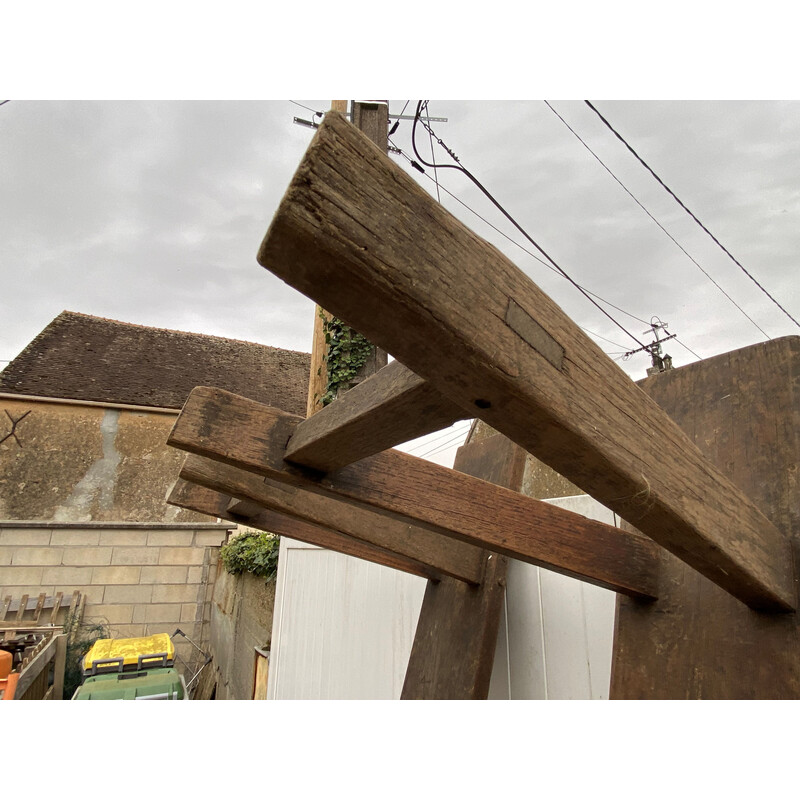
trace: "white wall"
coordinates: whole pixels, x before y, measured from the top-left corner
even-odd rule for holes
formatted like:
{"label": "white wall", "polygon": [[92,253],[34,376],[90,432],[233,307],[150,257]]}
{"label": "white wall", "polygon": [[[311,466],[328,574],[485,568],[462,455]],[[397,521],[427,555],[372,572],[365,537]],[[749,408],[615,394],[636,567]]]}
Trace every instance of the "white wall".
{"label": "white wall", "polygon": [[282,538],[278,569],[267,699],[396,699],[400,696],[426,583],[424,579],[331,551]]}
{"label": "white wall", "polygon": [[[426,583],[423,579],[326,550],[284,539],[281,545],[274,617],[268,699],[398,699],[401,691]],[[505,610],[502,618],[489,699],[608,699],[615,601],[615,593],[513,560],[509,567]],[[616,522],[612,513],[585,495],[546,501],[610,524]]]}
{"label": "white wall", "polygon": [[[509,566],[506,599],[490,688],[489,699],[608,699],[616,596],[614,592],[512,559]],[[614,514],[586,495],[545,501],[609,524],[615,524]]]}

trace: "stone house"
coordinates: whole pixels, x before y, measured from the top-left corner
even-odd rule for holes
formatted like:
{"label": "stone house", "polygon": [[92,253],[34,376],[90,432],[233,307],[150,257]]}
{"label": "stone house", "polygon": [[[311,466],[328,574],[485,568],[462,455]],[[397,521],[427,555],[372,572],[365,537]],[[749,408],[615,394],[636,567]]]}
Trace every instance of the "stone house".
{"label": "stone house", "polygon": [[127,637],[182,630],[197,643],[207,643],[217,550],[233,525],[166,504],[165,498],[176,479],[184,456],[164,443],[189,392],[197,385],[217,386],[297,414],[305,413],[310,355],[242,341],[142,326],[66,311],[58,315],[0,374],[0,599],[81,590],[86,600],[83,620],[104,620],[114,636]]}

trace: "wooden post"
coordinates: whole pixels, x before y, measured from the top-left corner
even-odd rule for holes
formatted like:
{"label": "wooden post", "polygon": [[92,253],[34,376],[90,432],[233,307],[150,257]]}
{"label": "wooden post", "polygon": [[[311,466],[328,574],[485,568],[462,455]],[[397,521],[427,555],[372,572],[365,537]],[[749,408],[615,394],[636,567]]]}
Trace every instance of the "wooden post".
{"label": "wooden post", "polygon": [[[506,557],[484,551],[485,568],[484,579],[480,586],[472,586],[447,578],[437,583],[428,580],[405,679],[401,699],[486,699],[488,695],[499,626],[505,593],[505,582],[508,562]],[[521,490],[526,452],[499,433],[491,438],[461,447],[455,460],[455,469],[516,491]]]}
{"label": "wooden post", "polygon": [[56,652],[54,664],[54,674],[53,693],[52,698],[56,700],[63,700],[63,695],[65,674],[66,660],[67,638],[63,633],[56,636]]}
{"label": "wooden post", "polygon": [[[646,605],[618,596],[611,688],[611,699],[800,699],[800,614],[763,614],[748,608],[671,554],[663,551],[657,600]],[[728,353],[645,379],[639,385],[678,423],[705,455],[757,504],[791,543],[796,576],[800,546],[800,486],[796,477],[800,455],[800,337],[786,337]]]}
{"label": "wooden post", "polygon": [[[310,417],[322,408],[322,400],[327,382],[327,371],[325,357],[327,351],[324,331],[325,323],[330,316],[321,306],[316,305],[315,310],[309,383],[306,416]],[[347,111],[347,100],[333,100],[331,104],[331,110],[345,115]]]}
{"label": "wooden post", "polygon": [[[315,311],[309,384],[306,416],[311,417],[323,408],[322,401],[326,388],[328,379],[327,358],[328,349],[325,339],[325,323],[333,317],[317,304]],[[388,145],[388,104],[376,103],[367,103],[354,101],[352,105],[352,122],[386,153]],[[360,381],[376,372],[388,362],[387,352],[373,346],[372,354],[359,372],[356,381]],[[332,100],[331,110],[343,114],[347,113],[347,100]]]}

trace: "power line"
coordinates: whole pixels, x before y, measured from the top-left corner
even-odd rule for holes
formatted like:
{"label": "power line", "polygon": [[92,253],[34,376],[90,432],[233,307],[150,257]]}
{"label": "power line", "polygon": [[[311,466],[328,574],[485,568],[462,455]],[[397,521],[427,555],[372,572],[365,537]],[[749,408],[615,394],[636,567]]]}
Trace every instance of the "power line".
{"label": "power line", "polygon": [[[436,442],[438,442],[447,437],[451,437],[456,430],[452,425],[451,427],[443,431],[440,431],[438,435],[423,442],[420,442],[416,445],[410,448],[407,452],[410,454],[428,447]],[[465,431],[469,426],[470,422],[466,420],[467,425],[462,425],[457,430],[459,435]]]}
{"label": "power line", "polygon": [[[604,309],[573,279],[543,249],[519,224],[472,174],[461,165],[457,156],[444,144],[440,138],[436,137],[437,141],[451,156],[458,163],[454,165],[439,165],[439,169],[448,168],[459,170],[469,178],[534,247],[576,288],[599,310],[628,336],[641,346],[644,346],[640,340],[629,331],[610,314]],[[436,166],[425,161],[420,155],[416,147],[415,134],[418,121],[430,131],[430,126],[421,121],[421,112],[423,108],[423,101],[418,101],[412,132],[412,146],[416,156],[423,165],[431,167]],[[427,100],[424,105],[427,107]]]}
{"label": "power line", "polygon": [[[530,250],[511,237],[468,205],[462,200],[442,185],[438,184],[439,188],[454,200],[504,238],[548,269],[561,277],[565,277],[559,271]],[[601,302],[637,321],[647,325],[647,321],[614,304],[585,287],[581,286],[583,290]],[[398,146],[389,138],[392,147],[392,151],[400,155],[432,182],[435,181],[429,175]],[[579,325],[586,332],[618,347],[624,347],[618,343],[603,337]],[[698,359],[701,357],[691,351]]]}
{"label": "power line", "polygon": [[441,202],[441,198],[439,188],[438,174],[436,168],[433,135],[430,125],[430,118],[427,112],[427,105],[426,107],[426,115],[428,122],[428,127],[431,151],[433,162],[433,169],[437,192],[437,199],[440,204]]}
{"label": "power line", "polygon": [[685,349],[690,353],[695,356],[698,360],[702,360],[701,356],[700,356],[692,350],[686,345],[682,342],[676,337],[675,338],[675,342],[682,346]]}
{"label": "power line", "polygon": [[[464,202],[440,183],[441,190],[504,238],[545,267],[559,276],[564,277],[557,269],[514,239]],[[584,286],[580,286],[583,290],[601,302],[629,317],[647,326],[647,321],[617,306]],[[435,182],[427,173],[398,146],[390,140],[394,152],[402,156],[429,180]]]}
{"label": "power line", "polygon": [[11,102],[11,101],[7,99],[7,100],[0,101],[0,106],[7,104],[7,103]]}
{"label": "power line", "polygon": [[650,173],[657,181],[724,252],[786,316],[793,321],[796,326],[800,327],[800,324],[759,282],[721,243],[695,215],[674,193],[653,170],[612,126],[590,101],[585,100],[586,105],[591,108],[609,129]]}
{"label": "power line", "polygon": [[325,113],[314,109],[292,100],[288,101],[306,110],[312,112],[316,116],[323,117]]}
{"label": "power line", "polygon": [[458,442],[468,434],[468,429],[461,429],[458,434],[447,441],[419,455],[420,458],[425,458],[456,446]]}
{"label": "power line", "polygon": [[669,238],[725,296],[767,339],[771,338],[720,285],[683,247],[623,183],[555,109],[549,102],[545,100],[547,106],[600,164],[650,218]]}

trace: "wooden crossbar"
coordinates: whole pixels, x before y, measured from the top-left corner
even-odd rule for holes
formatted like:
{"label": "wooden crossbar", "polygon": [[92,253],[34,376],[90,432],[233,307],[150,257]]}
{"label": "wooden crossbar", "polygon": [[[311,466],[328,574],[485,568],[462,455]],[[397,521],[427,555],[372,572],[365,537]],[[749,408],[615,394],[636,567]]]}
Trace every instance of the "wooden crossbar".
{"label": "wooden crossbar", "polygon": [[408,441],[444,428],[470,415],[397,361],[393,361],[299,425],[288,444],[285,457],[288,461],[327,472]]}
{"label": "wooden crossbar", "polygon": [[656,594],[657,549],[646,537],[618,529],[483,481],[391,449],[321,477],[284,462],[286,443],[303,419],[220,389],[199,386],[192,391],[169,436],[168,444],[319,495],[367,507],[391,518],[492,551],[527,561],[631,596],[651,598]]}
{"label": "wooden crossbar", "polygon": [[330,112],[319,128],[282,201],[257,255],[261,264],[381,346],[452,401],[506,435],[728,592],[758,610],[791,611],[796,604],[791,553],[786,538],[728,478],[706,460],[680,428],[546,295],[502,253],[462,225],[342,116]]}
{"label": "wooden crossbar", "polygon": [[[180,473],[181,479],[236,498],[253,501],[265,511],[274,512],[327,530],[326,545],[316,541],[309,542],[353,555],[359,555],[353,548],[359,543],[382,552],[390,552],[414,565],[417,570],[425,566],[428,575],[437,578],[446,575],[475,585],[481,582],[483,573],[483,560],[479,549],[466,543],[453,540],[430,531],[377,513],[373,510],[314,493],[299,487],[267,479],[241,468],[196,455],[190,455],[186,459]],[[332,539],[334,531],[342,540],[343,549]]]}
{"label": "wooden crossbar", "polygon": [[168,497],[167,503],[219,518],[319,546],[426,578],[439,578],[435,571],[422,564],[331,530],[264,509],[252,501],[240,499],[179,479],[173,487]]}

